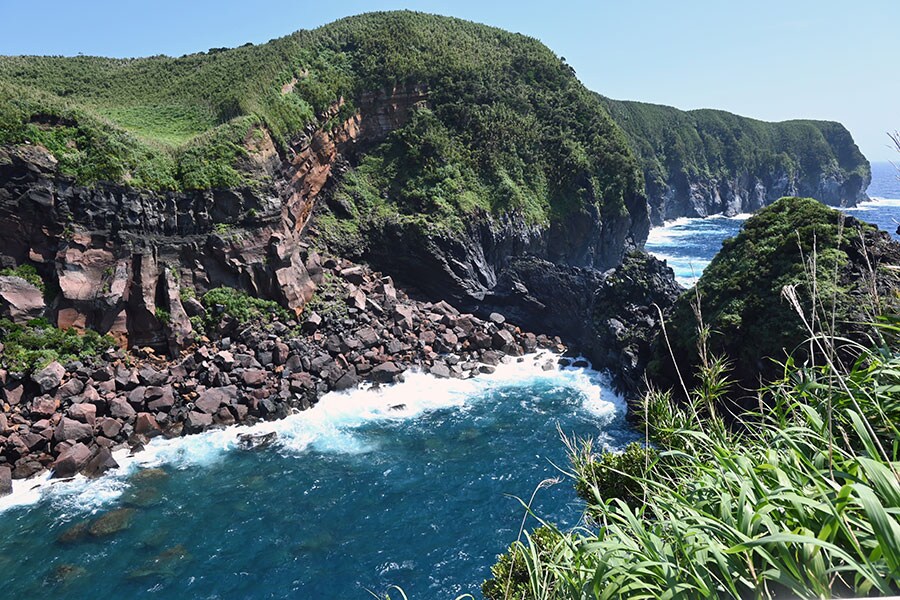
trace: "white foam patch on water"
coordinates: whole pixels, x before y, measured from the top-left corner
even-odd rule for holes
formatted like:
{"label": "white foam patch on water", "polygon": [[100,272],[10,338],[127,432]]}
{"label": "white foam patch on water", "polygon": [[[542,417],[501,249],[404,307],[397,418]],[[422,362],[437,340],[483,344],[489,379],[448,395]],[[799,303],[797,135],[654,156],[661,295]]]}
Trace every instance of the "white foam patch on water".
{"label": "white foam patch on water", "polygon": [[842,210],[849,211],[863,211],[876,210],[882,208],[896,208],[900,209],[900,199],[873,197],[868,201],[862,202],[854,207],[847,207]]}
{"label": "white foam patch on water", "polygon": [[661,246],[670,246],[680,244],[679,238],[695,235],[713,236],[727,233],[730,230],[713,228],[706,225],[700,231],[691,225],[698,222],[709,223],[719,221],[743,221],[751,217],[753,213],[741,213],[733,216],[727,216],[720,214],[710,215],[706,217],[683,217],[665,222],[662,226],[651,228],[646,243],[646,247]]}
{"label": "white foam patch on water", "polygon": [[[313,449],[321,452],[360,453],[374,450],[355,431],[367,423],[414,419],[429,411],[457,407],[461,408],[499,388],[525,386],[540,382],[546,382],[576,390],[583,399],[583,408],[605,423],[626,411],[625,400],[610,389],[608,377],[588,367],[557,367],[558,355],[547,352],[539,352],[498,365],[494,373],[466,379],[439,379],[421,372],[406,372],[402,383],[386,386],[367,386],[344,392],[335,392],[324,395],[312,409],[291,415],[284,419],[247,426],[236,426],[173,439],[155,438],[139,453],[131,456],[125,449],[113,455],[120,467],[97,479],[90,480],[80,475],[68,480],[52,480],[47,473],[28,480],[13,481],[13,493],[0,499],[0,512],[13,507],[32,505],[48,498],[62,515],[74,512],[94,511],[119,497],[128,487],[128,477],[139,469],[166,466],[182,469],[206,466],[223,459],[229,452],[239,447],[238,437],[243,434],[278,433],[276,445],[287,452],[298,453]],[[548,370],[543,369],[548,362],[554,366]]]}

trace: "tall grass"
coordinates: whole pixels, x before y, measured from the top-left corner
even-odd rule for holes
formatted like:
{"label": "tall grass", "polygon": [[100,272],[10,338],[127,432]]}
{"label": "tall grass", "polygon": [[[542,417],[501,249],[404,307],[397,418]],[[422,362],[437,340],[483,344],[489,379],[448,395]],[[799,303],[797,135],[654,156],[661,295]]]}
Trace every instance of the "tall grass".
{"label": "tall grass", "polygon": [[[783,377],[759,389],[759,408],[725,419],[718,413],[729,387],[727,361],[708,353],[699,296],[695,301],[700,347],[694,387],[678,400],[668,391],[649,390],[644,399],[645,446],[629,447],[624,454],[594,453],[590,440],[566,439],[578,493],[587,501],[587,524],[566,533],[548,524],[513,545],[492,569],[494,577],[482,587],[487,599],[684,598],[821,598],[897,594],[900,590],[900,430],[900,355],[898,318],[877,315],[878,297],[872,297],[872,348],[836,336],[831,299],[816,296],[801,298],[797,287],[786,286],[783,295],[809,333],[807,361],[801,365],[790,359],[783,364]],[[815,248],[804,264],[810,280],[816,280],[817,258]]]}

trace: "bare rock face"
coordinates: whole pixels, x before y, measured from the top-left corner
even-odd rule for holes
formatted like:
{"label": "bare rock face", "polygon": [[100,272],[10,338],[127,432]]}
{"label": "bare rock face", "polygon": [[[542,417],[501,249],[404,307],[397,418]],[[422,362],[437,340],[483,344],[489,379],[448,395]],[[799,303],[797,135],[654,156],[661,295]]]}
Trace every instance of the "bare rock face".
{"label": "bare rock face", "polygon": [[42,292],[34,285],[19,277],[11,276],[0,276],[0,316],[7,317],[20,324],[41,316],[46,308]]}

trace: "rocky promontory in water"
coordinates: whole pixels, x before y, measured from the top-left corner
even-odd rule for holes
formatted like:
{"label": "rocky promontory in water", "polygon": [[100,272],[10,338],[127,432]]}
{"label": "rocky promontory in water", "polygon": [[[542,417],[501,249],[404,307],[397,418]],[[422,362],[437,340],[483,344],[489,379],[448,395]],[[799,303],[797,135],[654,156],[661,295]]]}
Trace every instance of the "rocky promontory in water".
{"label": "rocky promontory in water", "polygon": [[[830,204],[858,198],[868,179],[868,166],[840,125],[830,124],[769,125],[715,113],[748,129],[739,155],[723,158],[714,149],[733,145],[731,130],[706,127],[681,171],[645,153],[634,118],[585,88],[565,61],[534,39],[465,21],[407,12],[364,14],[260,44],[173,57],[125,60],[90,57],[0,57],[0,315],[4,317],[0,471],[21,479],[51,466],[58,475],[97,474],[112,465],[112,449],[140,445],[154,435],[179,435],[239,422],[275,418],[311,406],[321,394],[366,382],[389,383],[413,366],[441,377],[466,377],[536,348],[573,349],[610,372],[618,389],[632,396],[639,391],[660,322],[682,290],[665,264],[641,252],[652,222],[675,215],[750,211],[772,201],[772,195],[800,191]],[[73,338],[60,330],[97,333]]]}

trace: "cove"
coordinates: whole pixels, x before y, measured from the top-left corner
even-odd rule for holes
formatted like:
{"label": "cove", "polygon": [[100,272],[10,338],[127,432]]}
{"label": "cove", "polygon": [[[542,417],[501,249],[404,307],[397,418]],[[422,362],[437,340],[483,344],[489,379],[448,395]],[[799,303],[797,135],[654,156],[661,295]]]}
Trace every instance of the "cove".
{"label": "cove", "polygon": [[[556,356],[546,354],[499,366],[497,373],[468,380],[440,380],[416,372],[395,386],[326,395],[314,409],[251,428],[233,428],[172,440],[157,440],[115,472],[95,481],[78,479],[28,493],[21,483],[0,517],[0,571],[7,597],[127,598],[369,598],[399,584],[411,598],[453,598],[465,592],[480,597],[480,586],[496,556],[516,537],[524,512],[516,497],[527,500],[541,480],[560,477],[561,482],[539,492],[533,506],[537,514],[563,526],[576,526],[584,508],[556,466],[568,466],[558,429],[569,435],[593,436],[615,449],[636,438],[624,422],[625,403],[608,388],[604,376],[587,368],[556,368]],[[277,431],[279,441],[264,450],[248,451],[237,448],[238,433]]]}

